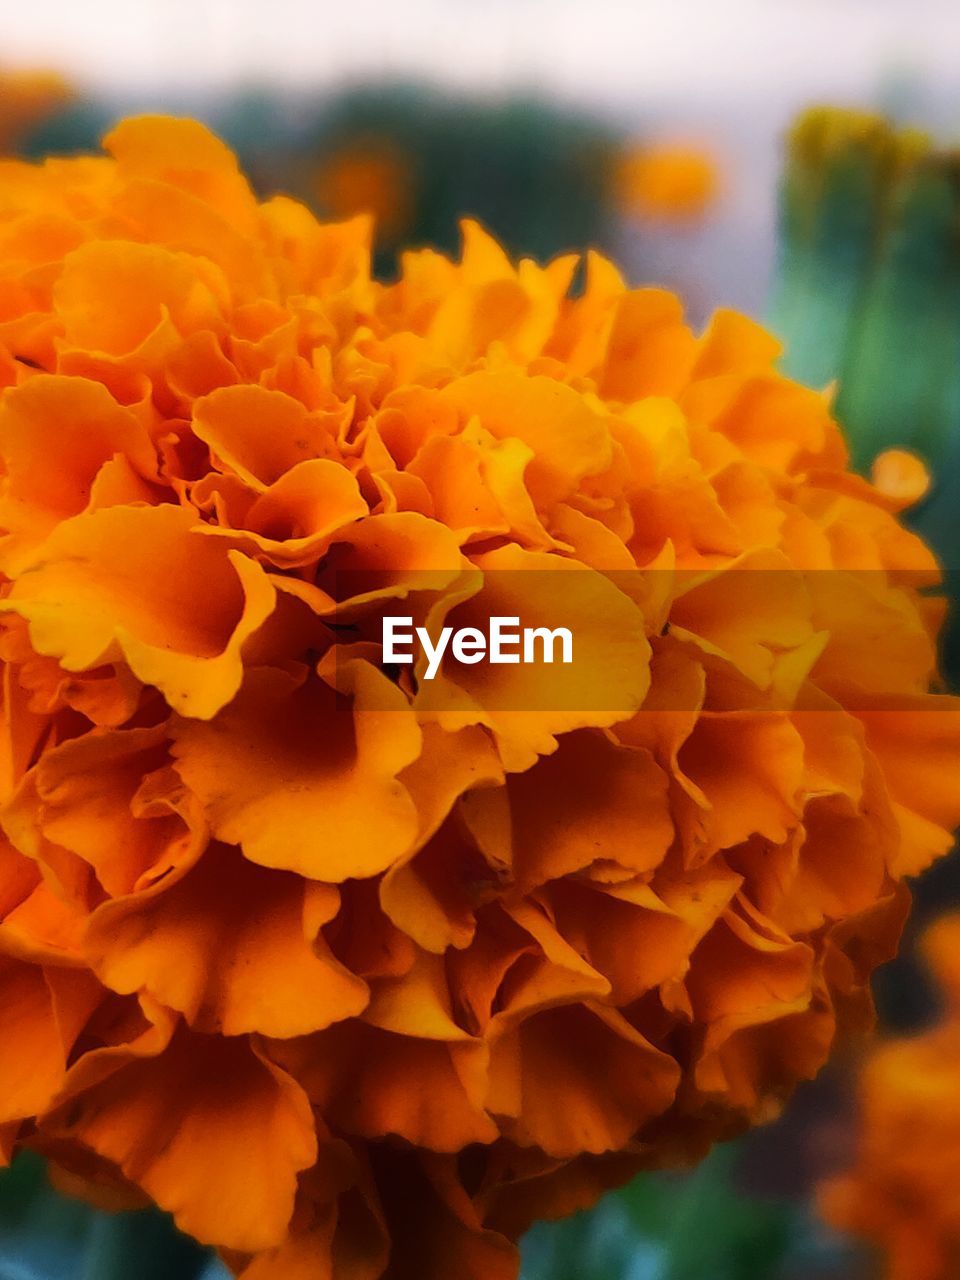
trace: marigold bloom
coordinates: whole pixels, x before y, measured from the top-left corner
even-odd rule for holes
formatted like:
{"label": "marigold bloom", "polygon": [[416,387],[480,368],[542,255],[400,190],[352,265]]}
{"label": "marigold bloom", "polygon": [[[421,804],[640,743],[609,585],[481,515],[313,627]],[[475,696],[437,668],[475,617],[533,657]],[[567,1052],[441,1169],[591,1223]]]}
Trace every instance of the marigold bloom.
{"label": "marigold bloom", "polygon": [[946,1012],[940,1024],[913,1037],[889,1041],[875,1049],[862,1069],[859,1084],[861,1115],[856,1160],[851,1170],[822,1186],[820,1198],[822,1212],[832,1225],[863,1238],[882,1251],[888,1280],[952,1280],[960,1260],[960,914],[939,920],[924,936],[924,952],[946,996]]}
{"label": "marigold bloom", "polygon": [[[935,692],[936,563],[897,519],[903,484],[876,488],[851,473],[826,400],[776,373],[777,343],[746,318],[723,312],[696,338],[669,293],[627,289],[612,265],[591,254],[584,291],[570,298],[575,259],[514,265],[476,225],[466,224],[461,262],[427,251],[407,255],[394,285],[372,279],[366,221],[324,225],[285,197],[257,204],[228,149],[190,120],[129,119],[106,139],[108,157],[5,165],[0,190],[0,406],[3,723],[0,967],[6,1023],[0,1042],[0,1151],[25,1143],[45,1152],[70,1187],[116,1201],[150,1197],[248,1280],[516,1277],[516,1238],[534,1218],[573,1212],[641,1168],[697,1157],[714,1141],[768,1117],[828,1056],[838,1024],[870,1017],[869,972],[895,949],[910,876],[947,850],[958,818],[959,709]],[[587,657],[580,701],[551,702],[534,667],[444,669],[432,686],[382,663],[377,622],[396,600],[427,621],[525,611],[544,622],[560,598]],[[568,569],[583,589],[551,588]]]}

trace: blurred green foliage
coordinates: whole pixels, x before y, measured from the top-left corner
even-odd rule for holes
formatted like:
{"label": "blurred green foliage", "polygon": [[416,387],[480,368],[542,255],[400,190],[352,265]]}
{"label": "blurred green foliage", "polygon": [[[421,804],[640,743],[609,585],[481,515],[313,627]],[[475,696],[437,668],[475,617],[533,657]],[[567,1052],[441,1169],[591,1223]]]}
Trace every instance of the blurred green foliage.
{"label": "blurred green foliage", "polygon": [[[895,192],[927,145],[924,137],[911,131],[898,133],[880,116],[826,107],[806,111],[795,122],[786,141],[786,163],[781,182],[777,274],[771,310],[771,328],[788,342],[783,364],[787,374],[812,386],[822,386],[839,377],[847,383],[860,346],[859,324],[864,308],[872,303],[876,272],[886,259],[886,236]],[[866,455],[870,442],[863,442],[860,455]]]}
{"label": "blurred green foliage", "polygon": [[[802,115],[789,135],[781,196],[778,280],[772,310],[772,325],[788,344],[783,366],[790,375],[816,387],[837,380],[836,413],[848,432],[858,465],[866,468],[880,450],[895,446],[915,449],[940,473],[952,477],[960,463],[960,154],[935,148],[921,132],[896,128],[880,116],[820,107]],[[947,528],[933,527],[928,504],[924,530],[946,545]],[[948,534],[956,536],[960,523],[951,524]]]}
{"label": "blurred green foliage", "polygon": [[[789,134],[780,205],[779,263],[771,316],[772,327],[785,341],[784,371],[809,385],[821,387],[836,381],[835,411],[848,436],[857,466],[866,470],[880,451],[895,447],[916,450],[934,475],[930,493],[908,519],[941,557],[949,596],[960,602],[960,152],[937,148],[917,130],[899,129],[880,116],[831,108],[818,108],[802,114]],[[944,641],[945,671],[954,688],[960,683],[960,624],[955,607]]]}
{"label": "blurred green foliage", "polygon": [[[757,1199],[742,1187],[738,1175],[740,1145],[720,1146],[691,1174],[644,1174],[621,1191],[607,1196],[594,1210],[558,1223],[537,1225],[523,1241],[523,1280],[792,1280],[847,1276],[848,1272],[830,1269],[838,1257],[836,1245],[820,1236],[801,1205],[784,1198]],[[168,1216],[153,1210],[108,1215],[60,1195],[49,1186],[42,1161],[26,1151],[0,1177],[0,1280],[228,1280],[228,1274],[210,1253],[177,1232]]]}
{"label": "blurred green foliage", "polygon": [[464,97],[416,85],[359,86],[325,102],[299,131],[297,143],[300,194],[317,202],[310,182],[320,165],[338,156],[380,148],[396,157],[409,182],[406,211],[379,241],[381,269],[389,270],[398,247],[429,245],[454,253],[459,247],[458,219],[469,215],[487,226],[513,256],[531,256],[543,261],[565,250],[582,249],[602,238],[602,223],[610,195],[610,173],[622,140],[617,131],[583,112],[568,111],[528,96],[488,100]]}
{"label": "blurred green foliage", "polygon": [[21,1152],[10,1169],[0,1173],[0,1280],[200,1280],[218,1280],[226,1275],[207,1251],[177,1231],[167,1215],[151,1209],[110,1215],[58,1194],[49,1184],[42,1159],[29,1152]]}
{"label": "blurred green foliage", "polygon": [[778,277],[772,307],[772,328],[786,340],[785,372],[814,387],[837,381],[836,412],[847,431],[858,465],[867,467],[879,451],[892,447],[913,448],[940,472],[960,462],[960,153],[936,149],[921,132],[896,128],[882,117],[831,108],[818,108],[801,115],[790,133],[781,191]]}
{"label": "blurred green foliage", "polygon": [[737,1146],[719,1147],[691,1174],[643,1174],[621,1191],[608,1196],[593,1210],[560,1223],[534,1227],[524,1242],[524,1280],[774,1280],[784,1274],[784,1264],[801,1246],[806,1228],[802,1208],[783,1200],[757,1200],[736,1183]]}

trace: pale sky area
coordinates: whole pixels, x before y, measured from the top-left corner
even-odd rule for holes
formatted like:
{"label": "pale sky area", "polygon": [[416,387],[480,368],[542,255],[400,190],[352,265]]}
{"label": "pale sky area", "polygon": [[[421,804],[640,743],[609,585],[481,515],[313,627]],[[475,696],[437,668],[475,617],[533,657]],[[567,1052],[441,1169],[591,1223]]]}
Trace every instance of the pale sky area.
{"label": "pale sky area", "polygon": [[55,67],[94,91],[117,95],[130,110],[165,107],[252,82],[297,90],[330,87],[344,80],[422,78],[467,92],[534,91],[611,116],[631,128],[702,138],[715,148],[727,172],[726,195],[709,235],[663,248],[685,260],[704,286],[706,305],[719,299],[760,312],[772,262],[780,136],[797,109],[817,101],[883,106],[960,139],[960,0],[485,0],[105,0],[0,0],[0,64]]}
{"label": "pale sky area", "polygon": [[365,74],[421,73],[464,85],[499,87],[533,82],[566,95],[611,101],[666,92],[700,97],[754,86],[781,96],[802,85],[807,93],[869,93],[881,67],[897,64],[945,82],[960,66],[960,9],[954,0],[631,0],[420,0],[214,0],[2,0],[0,16],[4,61],[52,61],[77,75],[125,88],[146,80],[165,85],[219,85],[252,76],[304,83]]}

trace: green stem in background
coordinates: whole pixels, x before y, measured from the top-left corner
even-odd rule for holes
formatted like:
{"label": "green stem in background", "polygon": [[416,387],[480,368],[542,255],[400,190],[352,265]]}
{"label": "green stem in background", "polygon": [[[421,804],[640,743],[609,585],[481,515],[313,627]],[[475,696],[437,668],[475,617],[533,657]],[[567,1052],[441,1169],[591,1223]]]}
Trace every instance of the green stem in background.
{"label": "green stem in background", "polygon": [[851,436],[857,462],[865,467],[880,450],[894,445],[914,448],[941,474],[960,422],[960,168],[955,157],[930,154],[897,184],[867,292],[854,316],[853,338],[844,363],[836,409]]}
{"label": "green stem in background", "polygon": [[[856,465],[867,471],[879,451],[894,447],[911,448],[921,455],[933,472],[932,492],[909,520],[941,556],[950,595],[960,600],[960,167],[960,155],[935,149],[921,133],[896,129],[880,117],[822,107],[802,115],[789,136],[781,199],[781,249],[774,311],[778,330],[786,341],[785,371],[813,386],[837,380],[836,413],[848,436]],[[955,618],[944,647],[952,677],[960,676],[960,629]]]}
{"label": "green stem in background", "polygon": [[778,272],[771,317],[772,328],[788,339],[784,371],[808,385],[823,386],[841,374],[856,315],[869,288],[871,274],[886,221],[890,190],[928,146],[924,136],[914,131],[894,132],[880,116],[818,107],[800,116],[787,139],[787,162],[781,189]]}

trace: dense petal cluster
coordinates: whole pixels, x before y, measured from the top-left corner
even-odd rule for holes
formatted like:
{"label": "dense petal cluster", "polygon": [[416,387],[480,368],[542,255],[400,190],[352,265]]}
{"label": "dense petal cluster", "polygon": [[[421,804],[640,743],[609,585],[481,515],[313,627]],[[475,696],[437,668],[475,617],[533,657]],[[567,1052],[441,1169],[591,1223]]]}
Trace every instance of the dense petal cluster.
{"label": "dense petal cluster", "polygon": [[936,923],[924,937],[924,951],[947,999],[943,1018],[935,1027],[913,1037],[891,1040],[875,1049],[861,1071],[859,1086],[861,1113],[854,1167],[822,1186],[820,1200],[823,1214],[835,1227],[864,1239],[881,1251],[887,1280],[952,1280],[960,1265],[960,916],[952,915]]}
{"label": "dense petal cluster", "polygon": [[[697,338],[668,293],[628,289],[607,261],[513,264],[477,226],[466,224],[461,262],[427,251],[407,254],[394,284],[372,279],[365,222],[324,225],[285,197],[257,203],[228,150],[196,123],[143,118],[124,122],[106,141],[107,157],[4,165],[0,190],[0,503],[4,685],[0,893],[0,1139],[44,1151],[68,1186],[118,1202],[148,1196],[249,1280],[515,1278],[517,1237],[533,1218],[573,1212],[637,1169],[695,1157],[714,1140],[774,1114],[796,1081],[820,1068],[840,1023],[869,1017],[868,974],[895,949],[910,875],[947,850],[960,808],[955,786],[960,713],[935,692],[936,564],[897,519],[903,466],[881,467],[874,486],[852,474],[826,399],[775,372],[776,343],[744,317],[723,313]],[[391,601],[434,623],[461,609],[550,612],[542,584],[560,567],[587,585],[563,600],[589,655],[587,696],[573,707],[542,697],[533,668],[446,667],[432,686],[383,662],[378,622]]]}

